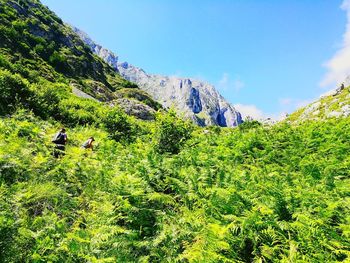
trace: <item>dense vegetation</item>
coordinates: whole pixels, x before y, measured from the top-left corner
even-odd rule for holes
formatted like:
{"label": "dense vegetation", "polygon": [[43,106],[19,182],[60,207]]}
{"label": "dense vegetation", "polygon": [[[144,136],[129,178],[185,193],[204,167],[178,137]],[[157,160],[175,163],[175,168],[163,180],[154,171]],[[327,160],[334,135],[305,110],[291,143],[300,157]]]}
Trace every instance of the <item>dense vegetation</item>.
{"label": "dense vegetation", "polygon": [[[102,83],[112,93],[117,90],[157,108],[143,93],[135,94],[137,88],[111,71],[109,67],[78,44],[68,46],[57,40],[51,50],[46,48],[50,43],[43,43],[44,49],[31,44],[30,21],[17,25],[27,17],[43,27],[48,22],[57,26],[58,39],[71,34],[58,18],[36,1],[0,1],[0,30],[5,39],[0,48],[0,262],[348,262],[350,258],[350,119],[332,119],[325,121],[311,121],[296,125],[281,123],[271,127],[266,127],[255,121],[245,123],[237,129],[195,127],[177,117],[173,112],[157,114],[155,122],[140,121],[123,113],[122,109],[95,101],[74,96],[71,91],[70,82],[79,83],[89,91],[91,81]],[[62,125],[66,127],[68,135],[66,154],[58,159],[53,157],[52,137]],[[92,135],[97,140],[94,151],[81,149],[81,144]],[[83,53],[74,55],[76,47]],[[67,59],[72,55],[77,56],[72,60]],[[25,7],[28,13],[20,13]],[[53,32],[46,28],[48,36]]]}
{"label": "dense vegetation", "polygon": [[138,89],[136,85],[125,80],[112,68],[91,52],[90,48],[84,44],[80,38],[73,32],[71,28],[63,23],[61,19],[37,1],[29,0],[0,0],[0,33],[1,37],[0,46],[0,67],[6,68],[10,73],[19,75],[25,79],[30,84],[55,83],[69,85],[68,90],[73,86],[85,92],[102,101],[111,101],[118,98],[123,97],[131,98],[147,105],[157,110],[161,107],[146,94]]}
{"label": "dense vegetation", "polygon": [[[161,133],[177,132],[176,127],[169,129],[169,123],[162,120],[143,128],[149,131],[136,137],[133,142],[123,143],[113,140],[108,132],[95,126],[75,126],[68,130],[70,142],[64,157],[58,160],[51,157],[52,147],[50,140],[59,127],[56,122],[43,121],[24,111],[19,111],[10,118],[3,118],[0,123],[0,169],[1,173],[0,222],[0,251],[2,262],[21,262],[25,261],[44,262],[172,262],[176,261],[207,262],[338,262],[348,260],[350,244],[350,174],[350,141],[349,120],[310,123],[295,127],[283,124],[270,128],[259,127],[250,129],[220,130],[208,130],[196,129],[177,155],[158,150],[163,144]],[[79,145],[92,134],[97,140],[98,146],[93,153],[82,150]],[[188,128],[178,123],[181,131]]]}

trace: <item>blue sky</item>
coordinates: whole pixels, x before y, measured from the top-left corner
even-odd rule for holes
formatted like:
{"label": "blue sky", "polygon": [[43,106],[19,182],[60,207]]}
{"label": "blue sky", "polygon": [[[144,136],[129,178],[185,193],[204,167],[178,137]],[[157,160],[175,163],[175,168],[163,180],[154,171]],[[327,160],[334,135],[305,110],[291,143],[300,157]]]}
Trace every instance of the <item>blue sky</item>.
{"label": "blue sky", "polygon": [[277,116],[282,112],[291,112],[301,105],[315,98],[334,86],[341,76],[332,73],[339,63],[335,61],[336,66],[332,65],[332,60],[345,45],[344,34],[347,28],[347,7],[341,9],[342,1],[334,0],[194,0],[98,0],[41,0],[45,4],[65,21],[76,26],[86,32],[98,43],[116,53],[121,61],[126,61],[142,68],[150,73],[198,78],[214,84],[225,98],[247,114],[254,115]]}

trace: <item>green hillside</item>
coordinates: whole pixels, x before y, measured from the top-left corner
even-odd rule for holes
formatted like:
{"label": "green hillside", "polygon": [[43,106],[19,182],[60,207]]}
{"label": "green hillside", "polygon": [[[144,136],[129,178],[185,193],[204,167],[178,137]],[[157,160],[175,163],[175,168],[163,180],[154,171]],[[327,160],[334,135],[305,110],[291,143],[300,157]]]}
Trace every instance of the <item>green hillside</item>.
{"label": "green hillside", "polygon": [[311,120],[323,120],[331,118],[337,118],[346,117],[350,116],[350,86],[346,87],[344,85],[330,92],[312,103],[300,109],[288,116],[287,120],[293,122],[301,122]]}
{"label": "green hillside", "polygon": [[[104,102],[111,102],[121,97],[130,98],[152,109],[158,110],[160,106],[134,84],[125,80],[108,65],[93,53],[72,30],[71,27],[67,26],[53,13],[38,1],[26,0],[0,0],[0,66],[13,74],[18,74],[30,84],[40,84],[35,89],[54,84],[64,85],[67,91],[71,91],[73,87],[88,94],[97,99]],[[126,96],[124,90],[133,90],[133,97]]]}
{"label": "green hillside", "polygon": [[[155,121],[143,121],[125,114],[121,107],[113,107],[95,100],[78,97],[72,93],[72,85],[78,85],[80,89],[95,97],[99,95],[94,88],[96,81],[105,87],[105,93],[137,100],[157,109],[157,105],[143,93],[137,94],[137,87],[121,78],[106,64],[93,55],[55,15],[36,1],[0,1],[0,139],[0,262],[286,262],[350,262],[350,118],[345,118],[308,121],[300,124],[279,123],[271,127],[266,127],[257,122],[246,122],[235,129],[213,127],[206,129],[195,127],[179,118],[172,111],[155,113]],[[68,143],[64,156],[53,158],[53,136],[63,126],[67,129]],[[39,48],[31,25],[36,23],[46,27],[43,48]],[[96,139],[94,151],[81,148],[82,143],[92,135]],[[54,46],[50,49],[50,35],[54,34]],[[75,44],[65,43],[69,37]]]}

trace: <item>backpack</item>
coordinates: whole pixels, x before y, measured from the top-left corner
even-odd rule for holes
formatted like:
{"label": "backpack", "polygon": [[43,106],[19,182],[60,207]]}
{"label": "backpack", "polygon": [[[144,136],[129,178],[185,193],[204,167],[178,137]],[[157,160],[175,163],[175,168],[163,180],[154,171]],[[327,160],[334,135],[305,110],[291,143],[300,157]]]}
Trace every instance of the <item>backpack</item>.
{"label": "backpack", "polygon": [[65,142],[64,138],[64,134],[60,132],[59,132],[52,141],[53,143],[58,144],[64,144]]}
{"label": "backpack", "polygon": [[88,148],[89,144],[89,140],[88,140],[82,144],[82,147],[86,149]]}

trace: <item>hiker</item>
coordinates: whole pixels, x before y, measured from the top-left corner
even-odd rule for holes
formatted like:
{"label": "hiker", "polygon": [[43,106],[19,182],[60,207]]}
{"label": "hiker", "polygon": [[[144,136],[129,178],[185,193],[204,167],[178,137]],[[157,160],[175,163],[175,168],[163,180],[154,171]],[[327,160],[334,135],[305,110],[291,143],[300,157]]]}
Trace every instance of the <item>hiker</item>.
{"label": "hiker", "polygon": [[52,141],[55,145],[54,152],[53,150],[53,155],[56,159],[57,158],[61,155],[64,155],[65,147],[65,146],[67,142],[67,137],[65,128],[62,128],[55,136],[53,140]]}
{"label": "hiker", "polygon": [[90,137],[87,141],[82,144],[82,148],[89,149],[93,150],[93,142],[95,141],[94,138],[95,137]]}

